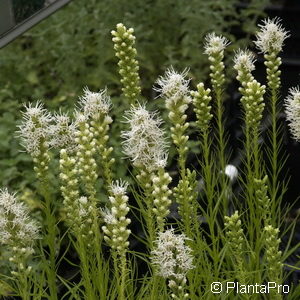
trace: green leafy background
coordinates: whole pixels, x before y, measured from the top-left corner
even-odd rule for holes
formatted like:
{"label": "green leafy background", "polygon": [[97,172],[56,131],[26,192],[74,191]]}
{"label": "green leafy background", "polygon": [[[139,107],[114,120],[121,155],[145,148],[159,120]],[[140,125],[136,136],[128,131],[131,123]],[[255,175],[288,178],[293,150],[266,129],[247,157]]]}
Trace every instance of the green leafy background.
{"label": "green leafy background", "polygon": [[[122,158],[119,135],[121,128],[120,121],[127,105],[121,95],[118,72],[110,33],[117,23],[123,22],[127,27],[133,27],[135,31],[144,98],[151,102],[154,97],[152,87],[158,76],[163,74],[166,68],[171,65],[180,71],[187,67],[190,69],[189,74],[196,82],[207,78],[208,70],[207,60],[203,53],[203,43],[205,34],[214,31],[223,34],[235,44],[228,49],[231,53],[239,46],[248,45],[251,35],[255,31],[257,18],[264,16],[263,10],[270,0],[212,0],[144,0],[101,0],[74,0],[68,5],[18,38],[0,51],[0,185],[25,193],[27,188],[34,186],[31,157],[23,152],[15,133],[21,117],[20,110],[24,103],[41,99],[51,111],[62,107],[62,110],[73,109],[84,86],[96,91],[107,86],[114,102],[113,115],[116,120],[111,132],[111,145],[115,147],[115,154],[119,162]],[[126,173],[127,163],[123,162],[117,163],[116,176],[122,176]],[[197,143],[191,142],[192,151],[197,152]]]}

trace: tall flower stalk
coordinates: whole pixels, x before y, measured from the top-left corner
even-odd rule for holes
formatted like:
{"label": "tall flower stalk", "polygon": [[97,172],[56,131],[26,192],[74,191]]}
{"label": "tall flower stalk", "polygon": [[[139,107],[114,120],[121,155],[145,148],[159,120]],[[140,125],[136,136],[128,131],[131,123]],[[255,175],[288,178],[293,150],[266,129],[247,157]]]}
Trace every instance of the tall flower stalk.
{"label": "tall flower stalk", "polygon": [[160,93],[161,97],[165,98],[165,105],[169,112],[168,115],[172,126],[171,129],[171,135],[173,142],[177,148],[178,154],[178,163],[179,165],[181,178],[185,178],[185,171],[186,155],[188,150],[187,146],[187,142],[189,138],[186,133],[187,128],[189,127],[189,123],[186,121],[187,119],[186,111],[191,100],[189,93],[189,87],[188,89],[189,80],[185,79],[187,72],[187,70],[180,74],[176,72],[173,68],[169,68],[166,72],[164,76],[160,77],[157,81],[157,86],[153,89]]}
{"label": "tall flower stalk", "polygon": [[255,59],[253,54],[247,50],[239,50],[234,57],[234,67],[237,72],[237,78],[240,82],[241,85],[239,89],[242,95],[241,100],[244,116],[245,123],[244,128],[245,142],[244,140],[245,158],[245,178],[244,182],[246,203],[249,208],[249,223],[256,229],[250,230],[250,243],[255,243],[254,237],[260,230],[259,224],[254,221],[258,217],[257,212],[257,207],[255,193],[255,178],[261,178],[264,173],[264,168],[260,151],[259,142],[261,121],[263,116],[264,106],[265,106],[264,101],[265,87],[256,81],[251,73],[255,68],[254,63]]}
{"label": "tall flower stalk", "polygon": [[[225,70],[224,61],[224,52],[226,48],[229,44],[229,42],[225,37],[216,35],[215,33],[211,33],[205,37],[206,42],[204,46],[205,50],[204,53],[208,55],[208,58],[210,62],[210,73],[211,83],[213,94],[215,101],[215,106],[216,112],[215,112],[217,132],[216,134],[217,146],[216,154],[220,163],[219,163],[218,167],[223,173],[227,164],[226,149],[226,138],[225,134],[224,117],[224,108],[223,103],[224,99],[225,79],[224,68]],[[223,176],[221,176],[221,189],[220,196],[222,199],[223,208],[225,216],[227,213],[228,205],[228,201],[226,196],[221,192],[226,190],[226,178]]]}
{"label": "tall flower stalk", "polygon": [[[279,68],[281,64],[281,59],[279,55],[283,47],[285,39],[289,37],[288,32],[282,27],[280,18],[275,18],[273,19],[265,19],[261,25],[259,25],[260,30],[256,35],[256,39],[255,43],[260,52],[264,54],[265,62],[267,73],[267,86],[270,94],[268,106],[271,117],[271,130],[269,138],[271,145],[268,154],[271,167],[269,171],[271,175],[270,178],[270,194],[272,203],[274,203],[280,199],[280,184],[278,180],[279,173],[283,166],[284,162],[279,163],[279,153],[281,149],[281,139],[280,137],[281,129],[278,124],[278,117],[280,110],[280,93],[279,91],[281,83],[280,77],[281,73]],[[275,206],[272,204],[272,210],[275,214]]]}
{"label": "tall flower stalk", "polygon": [[137,106],[132,106],[126,115],[126,121],[129,125],[129,131],[122,131],[123,143],[123,151],[131,160],[138,173],[136,177],[144,191],[145,205],[142,204],[142,209],[147,226],[148,232],[148,240],[152,246],[155,236],[155,232],[163,229],[166,217],[169,213],[169,208],[171,201],[169,198],[170,194],[168,186],[171,180],[170,176],[165,170],[168,155],[166,150],[167,146],[165,139],[165,133],[160,127],[162,121],[158,118],[156,113],[147,111],[142,104]]}
{"label": "tall flower stalk", "polygon": [[51,186],[48,177],[48,168],[50,159],[49,152],[49,146],[50,134],[49,130],[52,117],[48,111],[44,108],[42,103],[37,102],[35,106],[31,104],[25,106],[25,110],[23,113],[23,121],[19,128],[19,134],[23,145],[32,158],[34,163],[34,169],[39,180],[40,191],[44,199],[43,210],[45,217],[46,243],[49,248],[49,258],[50,264],[46,263],[47,259],[46,251],[44,254],[45,263],[47,267],[47,276],[50,298],[54,300],[57,299],[56,270],[56,255],[58,247],[56,237],[56,222],[54,206],[49,187]]}
{"label": "tall flower stalk", "polygon": [[93,224],[93,216],[91,212],[92,209],[86,197],[80,197],[79,189],[78,170],[76,167],[77,161],[75,155],[63,149],[60,152],[60,169],[61,189],[64,200],[63,204],[66,212],[66,221],[71,230],[76,239],[73,243],[78,253],[81,262],[80,264],[83,284],[85,289],[85,296],[89,299],[96,297],[96,293],[90,278],[90,265],[92,262],[90,258],[92,246],[91,242],[95,237],[94,231],[90,230],[90,228]]}
{"label": "tall flower stalk", "polygon": [[179,206],[179,213],[182,219],[184,230],[188,237],[192,237],[193,225],[197,224],[197,209],[196,200],[197,194],[195,190],[196,182],[196,174],[187,169],[186,168],[186,160],[188,148],[187,144],[189,137],[186,132],[189,126],[189,122],[187,122],[187,116],[186,112],[192,100],[190,96],[189,85],[190,80],[186,79],[187,71],[178,74],[172,67],[166,71],[164,76],[162,76],[157,80],[157,84],[154,88],[155,91],[159,92],[161,97],[165,99],[165,106],[169,112],[168,115],[171,125],[171,137],[178,153],[178,160],[180,179],[178,184],[174,191],[174,195]]}
{"label": "tall flower stalk", "polygon": [[102,238],[99,231],[100,223],[98,209],[98,201],[96,195],[96,181],[98,177],[97,172],[97,164],[94,156],[96,152],[96,142],[88,120],[88,116],[78,110],[75,115],[75,122],[77,126],[76,136],[75,140],[78,145],[78,149],[76,153],[76,158],[78,162],[77,167],[78,169],[79,179],[83,186],[84,191],[87,197],[91,213],[91,229],[94,235],[93,244],[92,246],[94,250],[93,255],[96,259],[98,271],[94,284],[97,288],[100,294],[102,293],[102,284],[100,281],[103,263],[101,246]]}
{"label": "tall flower stalk", "polygon": [[131,232],[127,227],[132,222],[126,216],[129,211],[129,208],[127,203],[129,198],[126,194],[128,184],[118,180],[111,185],[111,196],[109,197],[110,207],[102,212],[105,225],[101,227],[105,235],[104,239],[109,245],[111,247],[112,255],[114,261],[115,273],[118,283],[118,299],[123,300],[127,299],[126,294],[126,282],[128,270],[126,254],[127,254],[129,243],[128,238]]}
{"label": "tall flower stalk", "polygon": [[210,215],[212,215],[214,204],[214,191],[213,168],[213,158],[211,154],[211,147],[212,141],[210,140],[211,122],[213,117],[212,112],[212,108],[211,103],[212,99],[211,94],[211,89],[205,89],[203,82],[197,85],[197,90],[191,92],[194,108],[196,116],[196,123],[200,138],[201,148],[203,152],[203,162],[202,166],[205,192],[207,199],[208,203],[208,207],[210,210]]}
{"label": "tall flower stalk", "polygon": [[[203,83],[199,83],[197,86],[197,90],[191,92],[192,99],[196,116],[196,122],[198,133],[199,131],[200,144],[202,152],[201,168],[202,170],[201,174],[203,179],[204,198],[207,202],[207,209],[200,207],[202,215],[204,216],[209,228],[209,233],[212,240],[212,252],[210,253],[213,263],[214,276],[217,276],[219,267],[218,262],[220,247],[217,237],[218,233],[215,231],[222,224],[218,224],[218,214],[220,205],[222,205],[220,197],[216,197],[216,187],[217,183],[215,174],[216,168],[213,155],[212,154],[212,143],[213,143],[211,135],[213,114],[212,113],[212,103],[211,91],[208,87],[206,90]],[[226,174],[226,167],[225,172]]]}
{"label": "tall flower stalk", "polygon": [[109,134],[109,127],[112,122],[112,118],[109,116],[109,112],[112,105],[110,98],[107,94],[107,90],[103,90],[97,93],[89,91],[87,88],[84,91],[84,95],[80,98],[79,105],[83,114],[87,119],[90,126],[90,130],[93,135],[93,141],[95,144],[96,152],[98,159],[98,164],[100,167],[102,176],[104,179],[104,186],[111,186],[113,178],[112,167],[115,158],[111,158],[111,154],[113,150],[113,147],[108,147]]}

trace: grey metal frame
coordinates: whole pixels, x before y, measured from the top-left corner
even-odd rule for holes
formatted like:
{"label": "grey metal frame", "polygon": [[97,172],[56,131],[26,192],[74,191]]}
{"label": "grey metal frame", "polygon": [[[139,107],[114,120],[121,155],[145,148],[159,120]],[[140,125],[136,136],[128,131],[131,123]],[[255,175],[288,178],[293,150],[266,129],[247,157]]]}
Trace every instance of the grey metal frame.
{"label": "grey metal frame", "polygon": [[57,10],[71,1],[72,0],[59,0],[52,3],[48,6],[42,9],[30,17],[6,32],[1,35],[0,36],[0,48],[4,47],[7,44],[12,41],[20,35],[38,23],[53,13]]}

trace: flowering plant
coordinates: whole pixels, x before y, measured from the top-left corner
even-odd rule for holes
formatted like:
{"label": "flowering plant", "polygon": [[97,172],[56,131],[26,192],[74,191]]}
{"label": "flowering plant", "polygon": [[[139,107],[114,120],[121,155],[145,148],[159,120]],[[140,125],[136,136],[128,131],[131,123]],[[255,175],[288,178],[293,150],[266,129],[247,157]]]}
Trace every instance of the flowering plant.
{"label": "flowering plant", "polygon": [[[128,182],[115,176],[114,148],[110,144],[110,125],[114,122],[109,113],[113,106],[106,89],[95,92],[84,89],[72,118],[60,112],[52,115],[40,103],[26,105],[19,133],[24,148],[32,157],[42,199],[42,224],[38,225],[29,215],[28,209],[5,189],[0,192],[0,227],[2,234],[0,240],[8,254],[11,265],[10,274],[1,276],[16,296],[26,299],[100,299],[211,299],[213,291],[209,289],[213,282],[239,281],[242,285],[261,284],[270,281],[282,286],[286,280],[285,260],[298,246],[280,250],[282,213],[279,205],[283,195],[280,191],[284,185],[278,177],[282,164],[278,158],[281,134],[277,122],[280,85],[280,52],[288,34],[282,27],[278,18],[265,20],[260,27],[255,44],[264,55],[267,69],[267,85],[263,85],[254,78],[255,56],[248,50],[238,50],[233,61],[239,83],[240,100],[243,113],[243,165],[237,166],[230,163],[224,115],[226,80],[224,58],[229,42],[225,37],[211,33],[205,38],[204,51],[210,63],[210,89],[207,82],[196,83],[196,90],[190,90],[189,71],[177,72],[171,67],[157,81],[153,89],[164,102],[167,113],[170,133],[158,113],[149,111],[142,99],[134,31],[119,23],[112,33],[124,96],[129,105],[124,117],[125,128],[120,134],[124,159],[129,159],[132,165]],[[76,252],[78,279],[60,275],[57,270],[61,260],[70,261],[64,254],[59,258],[63,238],[60,234],[58,222],[64,222],[69,245]],[[53,157],[52,148],[59,148],[59,175],[62,198],[61,207],[54,206],[49,167]],[[285,101],[287,115],[293,135],[298,139],[299,90],[295,87]],[[201,151],[199,158],[200,168],[194,169],[188,163],[190,131],[196,127]],[[269,110],[273,126],[269,135],[270,145],[260,145],[261,125],[265,109]],[[170,148],[176,153],[178,168],[174,171],[169,170],[168,161]],[[133,237],[145,247],[145,251],[137,251],[132,243]],[[282,299],[282,291],[271,290],[272,299]],[[243,188],[238,196],[232,191],[235,182]],[[271,169],[263,159],[264,150],[268,153]],[[134,221],[141,225],[143,232],[134,230]],[[189,122],[191,109],[195,115],[195,122]],[[292,286],[290,292],[296,295],[300,290]],[[236,294],[220,295],[235,300]],[[245,294],[246,299],[261,296]],[[143,261],[146,266],[142,271],[139,267]]]}

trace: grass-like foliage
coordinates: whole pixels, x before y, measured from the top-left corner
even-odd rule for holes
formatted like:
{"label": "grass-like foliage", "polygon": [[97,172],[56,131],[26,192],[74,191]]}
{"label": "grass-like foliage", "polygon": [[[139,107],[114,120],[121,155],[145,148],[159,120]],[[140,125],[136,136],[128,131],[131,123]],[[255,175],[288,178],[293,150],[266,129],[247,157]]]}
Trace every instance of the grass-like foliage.
{"label": "grass-like foliage", "polygon": [[[278,176],[284,164],[278,154],[282,151],[281,131],[277,123],[280,94],[280,53],[288,34],[282,27],[279,19],[265,20],[257,32],[255,44],[264,55],[267,72],[267,86],[261,85],[251,73],[255,68],[255,55],[247,49],[237,50],[231,66],[240,85],[243,134],[241,151],[242,163],[239,167],[230,164],[230,154],[225,123],[224,106],[226,86],[224,57],[230,41],[221,35],[212,32],[204,38],[204,53],[210,66],[210,87],[201,82],[194,82],[195,90],[190,89],[189,69],[179,72],[170,66],[154,84],[154,91],[164,104],[167,117],[166,125],[160,116],[161,111],[150,111],[141,95],[143,78],[139,65],[133,29],[119,23],[111,33],[118,62],[120,79],[126,108],[118,144],[112,148],[110,130],[114,121],[112,112],[115,108],[109,95],[109,89],[92,92],[86,87],[77,103],[73,115],[60,112],[50,113],[41,102],[27,104],[22,111],[23,118],[17,133],[26,151],[31,155],[38,184],[37,189],[40,196],[39,214],[32,215],[28,207],[13,192],[3,188],[0,192],[0,235],[1,250],[0,293],[4,296],[19,296],[23,299],[152,299],[281,299],[288,294],[291,298],[299,296],[299,287],[290,285],[286,281],[288,274],[285,261],[300,245],[281,247],[282,235],[293,237],[294,224],[287,226],[284,222],[288,210],[282,211],[281,199],[287,186]],[[299,140],[300,91],[294,87],[285,102],[292,133]],[[188,164],[189,136],[194,129],[198,137],[200,150],[197,168]],[[126,178],[118,178],[114,171],[117,167],[114,156],[116,151],[122,152],[126,161],[131,165]],[[261,142],[261,124],[267,109],[273,123],[266,143]],[[169,151],[175,153],[177,168],[169,169]],[[63,201],[57,201],[58,187],[52,182],[55,176],[59,177],[59,188]],[[239,194],[233,193],[233,183],[240,187]],[[194,119],[194,126],[187,118]]]}

